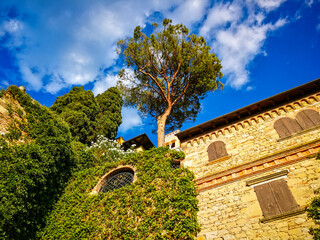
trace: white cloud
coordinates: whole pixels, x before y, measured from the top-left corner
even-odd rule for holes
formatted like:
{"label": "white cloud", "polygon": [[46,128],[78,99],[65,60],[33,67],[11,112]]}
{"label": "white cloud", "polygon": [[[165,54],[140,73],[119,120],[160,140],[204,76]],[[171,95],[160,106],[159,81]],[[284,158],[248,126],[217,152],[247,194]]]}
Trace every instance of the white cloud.
{"label": "white cloud", "polygon": [[35,90],[40,90],[42,86],[41,76],[40,78],[39,74],[35,73],[32,72],[31,69],[23,65],[20,65],[20,70],[22,74],[23,75],[28,79],[28,83],[32,85]]}
{"label": "white cloud", "polygon": [[20,38],[21,33],[24,29],[24,23],[16,19],[7,19],[0,23],[0,38],[6,35],[6,34],[10,34],[12,37],[12,41],[8,42],[10,43],[3,44],[4,46],[9,48],[10,49],[21,46],[23,42],[23,39]]}
{"label": "white cloud", "polygon": [[287,0],[252,0],[255,1],[259,6],[260,7],[266,9],[268,11],[274,10],[275,9],[279,7],[282,3],[286,1]]}
{"label": "white cloud", "polygon": [[[262,53],[261,48],[266,38],[266,34],[271,31],[283,25],[278,22],[274,24],[256,25],[240,24],[235,28],[224,30],[218,31],[216,40],[214,44],[216,50],[221,59],[223,67],[223,71],[229,76],[228,80],[228,84],[235,88],[240,88],[249,81],[249,74],[246,68],[249,63],[253,60],[256,55]],[[280,23],[283,23],[282,19]]]}
{"label": "white cloud", "polygon": [[106,77],[100,80],[95,82],[94,86],[92,92],[93,90],[94,95],[100,94],[107,90],[108,88],[116,86],[118,80],[118,76],[116,75],[114,75],[108,74]]}
{"label": "white cloud", "polygon": [[225,4],[219,3],[209,10],[207,17],[203,25],[200,30],[200,35],[206,36],[207,37],[211,37],[207,34],[212,30],[218,27],[225,27],[225,24],[236,21],[240,18],[242,14],[242,10],[239,5],[228,3]]}
{"label": "white cloud", "polygon": [[253,86],[248,86],[246,89],[246,91],[251,91],[255,89]]}
{"label": "white cloud", "polygon": [[15,19],[10,19],[9,21],[5,21],[3,24],[3,29],[9,33],[11,33],[11,34],[16,32],[20,30],[21,28],[22,30],[22,23],[19,21]]}
{"label": "white cloud", "polygon": [[[150,1],[129,2],[125,1],[107,1],[99,0],[92,2],[78,0],[46,2],[45,7],[37,1],[32,1],[27,3],[16,0],[0,3],[0,10],[6,11],[13,6],[19,10],[17,18],[8,20],[0,26],[0,37],[7,33],[11,35],[6,45],[15,55],[21,74],[29,89],[38,90],[43,89],[48,92],[55,93],[64,87],[68,87],[75,84],[84,85],[95,80],[105,68],[112,66],[118,57],[115,50],[117,40],[132,34],[135,26],[144,24],[146,17],[156,10],[162,11],[171,8],[173,3],[169,4],[169,0],[163,4],[156,0]],[[33,71],[36,67],[37,71]]]}
{"label": "white cloud", "polygon": [[0,9],[4,15],[13,5],[17,10],[17,17],[4,19],[0,25],[0,38],[7,34],[11,36],[5,45],[16,57],[18,67],[25,82],[29,84],[28,89],[43,90],[53,94],[57,93],[60,89],[74,85],[84,85],[93,81],[95,95],[110,86],[114,86],[115,79],[112,73],[103,78],[103,70],[113,66],[116,62],[117,56],[115,49],[117,40],[131,36],[135,26],[139,25],[143,26],[150,15],[157,11],[164,17],[172,18],[175,23],[183,23],[192,29],[200,26],[199,31],[207,40],[222,61],[223,70],[231,86],[239,88],[249,81],[248,65],[256,55],[264,52],[263,45],[269,33],[279,28],[286,22],[282,19],[274,23],[266,21],[269,12],[278,8],[286,0],[243,0],[216,2],[211,6],[212,2],[208,0],[168,0],[112,1],[98,0],[89,2],[85,0],[65,0],[47,1],[45,6],[36,1],[26,3],[20,0],[0,1]]}
{"label": "white cloud", "polygon": [[133,108],[123,107],[122,110],[122,123],[119,128],[119,132],[123,132],[121,133],[127,132],[127,131],[136,127],[140,127],[143,125],[141,117],[139,115],[137,110]]}
{"label": "white cloud", "polygon": [[172,19],[174,23],[182,23],[187,26],[191,25],[196,22],[200,22],[203,18],[205,16],[206,10],[209,6],[210,2],[209,0],[186,0],[184,1],[180,1],[180,4],[175,3],[176,8],[174,8],[174,10],[170,12],[166,12],[166,17]]}
{"label": "white cloud", "polygon": [[239,90],[244,85],[249,82],[250,78],[247,68],[250,62],[259,54],[267,54],[262,47],[269,33],[276,30],[286,24],[286,19],[280,19],[274,23],[266,22],[266,17],[269,11],[273,10],[285,1],[280,0],[262,1],[255,1],[251,0],[243,1],[238,1],[214,4],[212,8],[208,10],[208,17],[199,31],[212,43],[213,50],[218,56],[222,60],[223,72],[227,78],[227,84]]}
{"label": "white cloud", "polygon": [[8,81],[1,79],[0,83],[0,87],[2,88],[6,87],[10,85]]}
{"label": "white cloud", "polygon": [[305,4],[309,6],[310,7],[313,5],[314,1],[315,0],[305,0]]}

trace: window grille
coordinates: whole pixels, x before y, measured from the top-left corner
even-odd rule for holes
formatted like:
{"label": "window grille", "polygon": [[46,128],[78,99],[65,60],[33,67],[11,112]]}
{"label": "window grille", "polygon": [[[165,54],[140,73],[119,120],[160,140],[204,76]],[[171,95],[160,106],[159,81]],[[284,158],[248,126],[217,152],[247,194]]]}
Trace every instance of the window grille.
{"label": "window grille", "polygon": [[172,162],[171,165],[172,170],[174,170],[180,168],[180,161],[176,162]]}
{"label": "window grille", "polygon": [[130,184],[133,182],[134,174],[134,173],[135,172],[126,170],[127,171],[122,171],[115,174],[107,178],[107,181],[103,185],[101,188],[100,192],[106,192],[114,190]]}

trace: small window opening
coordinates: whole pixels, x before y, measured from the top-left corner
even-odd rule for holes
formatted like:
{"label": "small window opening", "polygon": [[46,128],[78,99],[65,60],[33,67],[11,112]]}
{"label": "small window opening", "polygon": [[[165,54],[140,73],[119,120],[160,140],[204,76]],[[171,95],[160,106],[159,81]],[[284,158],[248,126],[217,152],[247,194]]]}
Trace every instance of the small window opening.
{"label": "small window opening", "polygon": [[127,169],[122,171],[121,171],[111,175],[112,176],[108,177],[104,184],[102,186],[100,190],[100,192],[106,192],[123,187],[132,183],[134,178],[134,171],[132,170]]}
{"label": "small window opening", "polygon": [[173,170],[180,168],[180,161],[173,161],[171,164],[172,171]]}

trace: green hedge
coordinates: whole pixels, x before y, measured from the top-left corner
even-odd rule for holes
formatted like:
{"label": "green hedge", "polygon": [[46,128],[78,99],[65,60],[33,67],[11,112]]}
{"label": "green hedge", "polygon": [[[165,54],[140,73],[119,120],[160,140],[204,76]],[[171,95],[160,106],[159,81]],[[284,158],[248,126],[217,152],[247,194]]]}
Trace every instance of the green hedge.
{"label": "green hedge", "polygon": [[[319,197],[320,192],[320,188],[318,188],[315,192],[316,195],[317,193],[317,196],[313,198],[312,202],[308,205],[307,210],[307,216],[313,220],[315,224],[315,227],[311,227],[309,230],[309,234],[312,235],[315,240],[320,240],[320,195]],[[316,158],[319,162],[320,158],[320,154],[319,152],[316,156]]]}
{"label": "green hedge", "polygon": [[[193,239],[199,230],[196,214],[198,210],[194,177],[191,171],[181,168],[172,171],[171,165],[174,159],[180,159],[184,157],[183,153],[169,150],[164,147],[130,155],[117,163],[108,161],[79,171],[74,174],[63,194],[48,217],[46,227],[37,236],[41,239],[165,239]],[[135,168],[138,179],[133,184],[105,193],[100,193],[96,195],[90,195],[90,193],[104,173],[120,165],[130,165]]]}
{"label": "green hedge", "polygon": [[36,233],[44,224],[44,218],[52,208],[53,205],[58,198],[71,174],[74,163],[71,145],[71,135],[68,127],[66,123],[59,119],[47,108],[42,106],[25,93],[15,86],[12,86],[2,93],[2,97],[11,97],[19,102],[25,113],[20,109],[15,106],[8,106],[10,116],[20,116],[20,118],[13,118],[9,128],[10,132],[0,137],[0,239],[34,239]]}

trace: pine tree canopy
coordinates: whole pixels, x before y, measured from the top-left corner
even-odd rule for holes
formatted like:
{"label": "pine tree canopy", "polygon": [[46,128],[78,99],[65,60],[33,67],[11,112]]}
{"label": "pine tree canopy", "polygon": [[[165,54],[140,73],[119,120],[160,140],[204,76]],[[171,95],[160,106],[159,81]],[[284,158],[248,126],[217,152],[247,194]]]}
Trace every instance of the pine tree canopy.
{"label": "pine tree canopy", "polygon": [[188,28],[181,24],[173,25],[171,20],[164,18],[162,29],[159,29],[158,24],[154,24],[153,32],[149,36],[143,32],[141,27],[137,26],[134,31],[133,37],[118,42],[118,50],[120,54],[124,59],[126,66],[134,71],[123,70],[119,72],[120,80],[119,85],[125,96],[125,104],[131,106],[136,106],[142,114],[153,116],[157,120],[158,146],[164,145],[164,138],[165,130],[170,131],[181,127],[183,122],[190,120],[194,121],[200,109],[200,100],[204,98],[208,92],[216,90],[218,88],[222,89],[223,85],[218,79],[222,77],[220,60],[216,57],[214,53],[210,53],[210,48],[203,37],[199,37],[193,34],[189,34]]}

